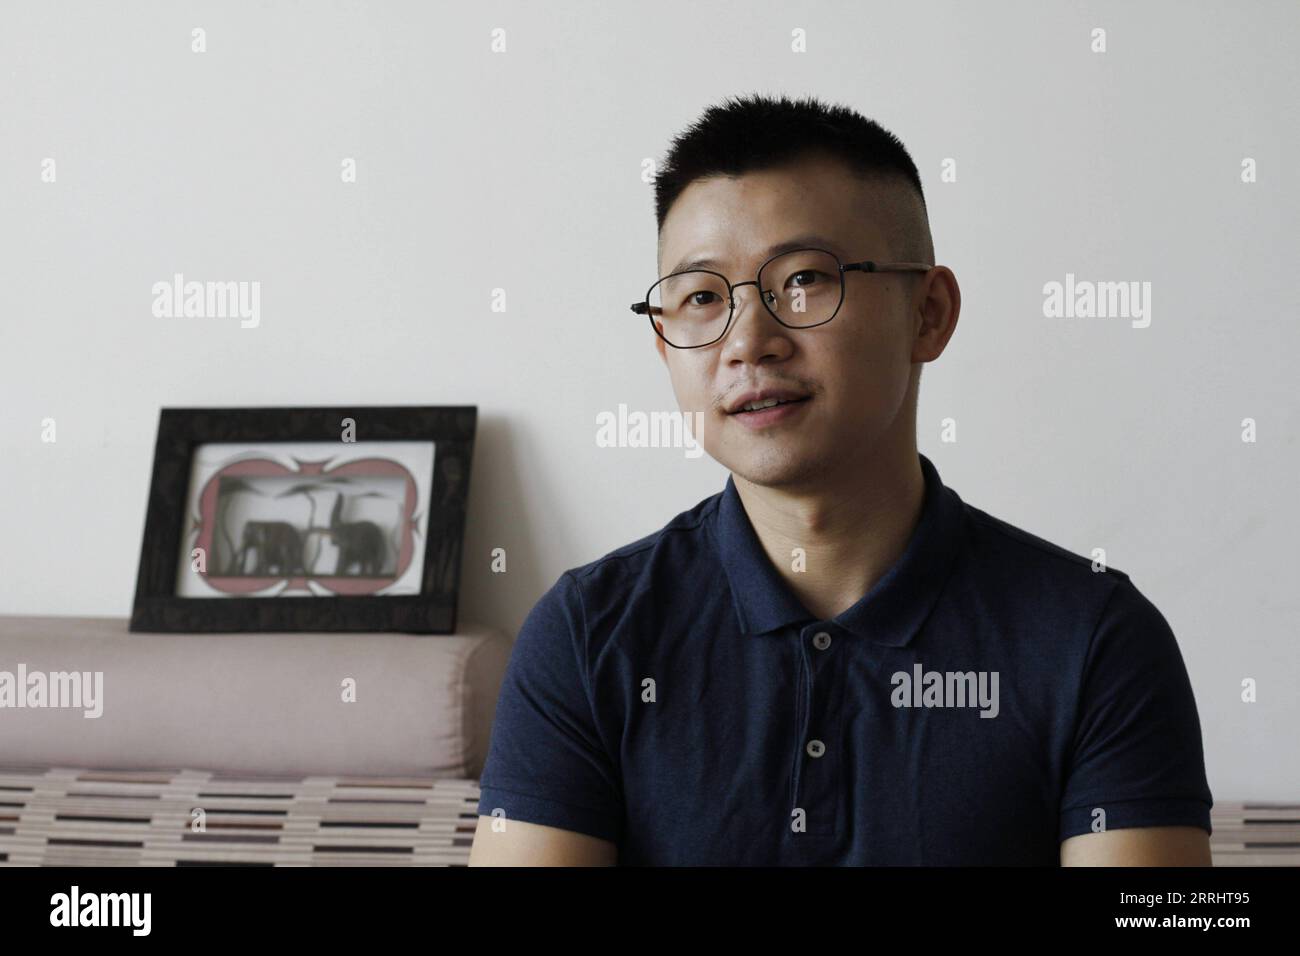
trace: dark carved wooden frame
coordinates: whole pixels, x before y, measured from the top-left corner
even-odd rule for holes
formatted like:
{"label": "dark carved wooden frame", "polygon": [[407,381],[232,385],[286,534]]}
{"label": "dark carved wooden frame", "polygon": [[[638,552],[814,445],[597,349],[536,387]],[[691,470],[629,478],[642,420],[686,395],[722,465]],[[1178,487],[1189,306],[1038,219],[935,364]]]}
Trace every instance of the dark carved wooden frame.
{"label": "dark carved wooden frame", "polygon": [[460,458],[462,480],[455,498],[461,518],[449,531],[462,543],[477,413],[477,406],[357,406],[347,407],[161,408],[133,612],[129,630],[149,632],[354,631],[391,631],[411,633],[454,633],[462,562],[456,561],[449,590],[437,590],[433,533],[427,534],[422,586],[419,595],[230,598],[200,598],[176,596],[176,577],[194,447],[211,442],[245,442],[249,443],[339,441],[344,417],[357,422],[357,441],[435,441],[436,449],[427,527],[446,527],[453,510],[442,503],[447,491],[442,465],[448,458]]}

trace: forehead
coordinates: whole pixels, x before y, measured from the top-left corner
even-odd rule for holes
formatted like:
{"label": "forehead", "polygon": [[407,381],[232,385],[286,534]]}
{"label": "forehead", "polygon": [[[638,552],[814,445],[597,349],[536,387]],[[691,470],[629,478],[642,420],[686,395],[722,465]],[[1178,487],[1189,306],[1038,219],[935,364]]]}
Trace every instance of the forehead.
{"label": "forehead", "polygon": [[[863,180],[844,164],[830,158],[813,157],[771,169],[753,171],[737,177],[716,176],[694,181],[684,189],[664,220],[658,252],[661,275],[691,266],[744,272],[760,264],[774,247],[798,237],[819,237],[826,241],[809,243],[829,248],[848,261],[883,254],[888,211],[885,201],[893,184]],[[701,265],[699,260],[712,260],[710,265]]]}

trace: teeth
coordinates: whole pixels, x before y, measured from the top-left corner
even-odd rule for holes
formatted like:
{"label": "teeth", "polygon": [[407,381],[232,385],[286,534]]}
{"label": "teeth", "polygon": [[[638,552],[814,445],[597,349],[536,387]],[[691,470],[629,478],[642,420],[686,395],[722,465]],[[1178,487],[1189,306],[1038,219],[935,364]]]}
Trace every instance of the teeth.
{"label": "teeth", "polygon": [[742,411],[749,411],[762,409],[774,406],[781,403],[782,400],[771,398],[765,400],[747,403],[742,407]]}

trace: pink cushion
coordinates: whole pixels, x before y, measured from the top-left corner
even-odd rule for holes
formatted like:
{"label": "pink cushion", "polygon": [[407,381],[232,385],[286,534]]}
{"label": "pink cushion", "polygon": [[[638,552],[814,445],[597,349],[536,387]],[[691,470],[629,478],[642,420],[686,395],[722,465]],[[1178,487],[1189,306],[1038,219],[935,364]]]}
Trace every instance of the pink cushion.
{"label": "pink cushion", "polygon": [[[69,672],[102,672],[102,716],[86,717],[83,709],[0,706],[0,762],[9,765],[139,768],[183,768],[260,773],[432,775],[477,778],[485,758],[495,704],[511,644],[492,628],[463,625],[455,635],[412,635],[381,633],[271,633],[159,634],[128,632],[126,618],[0,616],[0,672]],[[355,702],[343,702],[344,680],[355,680]]]}

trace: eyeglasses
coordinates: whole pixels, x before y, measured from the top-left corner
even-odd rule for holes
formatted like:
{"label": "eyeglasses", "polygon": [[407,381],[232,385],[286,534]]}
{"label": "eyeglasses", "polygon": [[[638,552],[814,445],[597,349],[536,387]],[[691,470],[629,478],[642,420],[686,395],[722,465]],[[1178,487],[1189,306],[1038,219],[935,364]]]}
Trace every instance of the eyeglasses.
{"label": "eyeglasses", "polygon": [[885,263],[866,261],[843,264],[833,252],[816,248],[805,248],[773,255],[760,266],[755,280],[733,284],[722,274],[707,270],[689,270],[668,275],[651,286],[644,300],[630,305],[634,313],[648,315],[655,333],[674,349],[700,348],[715,343],[724,336],[735,313],[734,291],[744,285],[756,285],[765,308],[781,325],[791,328],[809,328],[827,323],[837,315],[845,293],[844,273],[851,271],[870,273],[886,272],[929,271],[933,265],[909,262]]}

